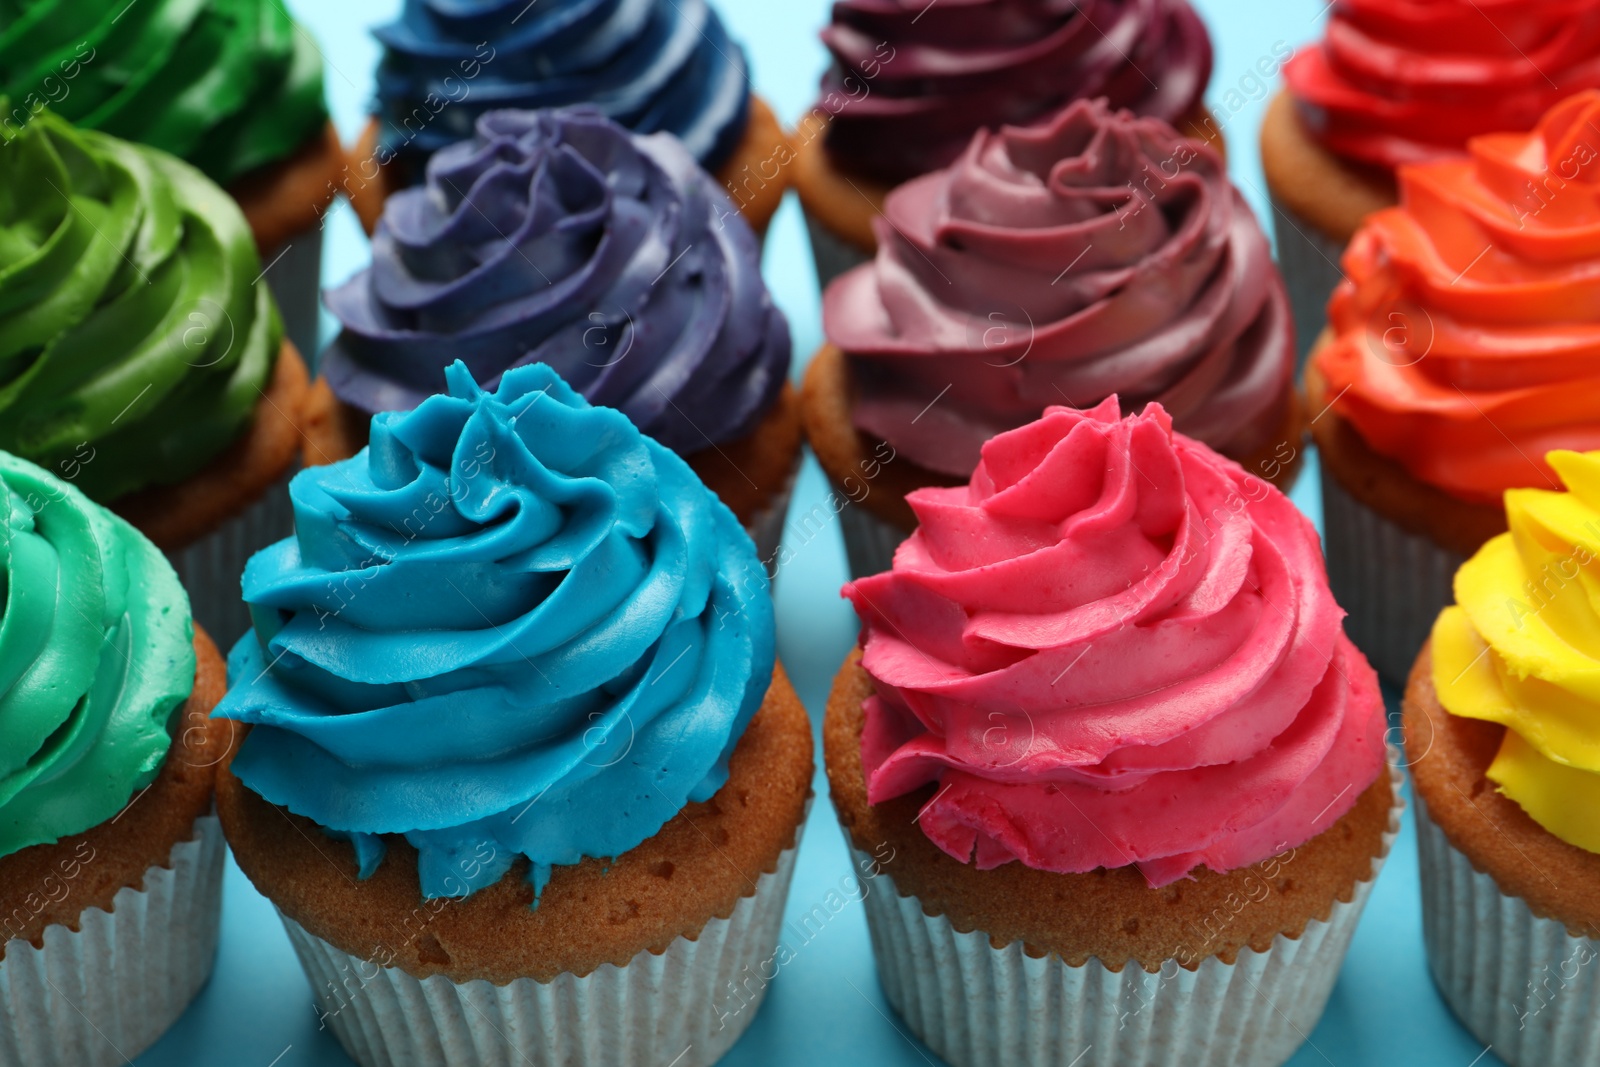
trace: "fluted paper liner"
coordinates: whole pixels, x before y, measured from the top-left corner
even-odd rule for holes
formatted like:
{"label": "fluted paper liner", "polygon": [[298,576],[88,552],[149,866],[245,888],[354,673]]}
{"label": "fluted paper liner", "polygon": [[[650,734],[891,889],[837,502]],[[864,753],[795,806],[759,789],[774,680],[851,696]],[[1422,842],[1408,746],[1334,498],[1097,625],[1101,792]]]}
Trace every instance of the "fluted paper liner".
{"label": "fluted paper liner", "polygon": [[820,289],[825,290],[830,283],[840,275],[855,267],[872,260],[874,256],[835,235],[807,213],[805,219]]}
{"label": "fluted paper liner", "polygon": [[[1233,965],[1209,956],[1192,972],[1171,961],[1154,975],[1133,962],[1114,973],[1096,958],[1074,968],[1055,955],[1031,958],[1017,941],[996,950],[982,931],[960,932],[945,917],[925,915],[919,898],[903,896],[891,885],[865,896],[866,914],[880,980],[887,999],[921,1040],[951,1064],[1017,1067],[1275,1067],[1290,1058],[1316,1026],[1336,980],[1362,908],[1399,829],[1401,774],[1391,765],[1396,801],[1370,876],[1356,884],[1350,903],[1335,901],[1327,921],[1312,920],[1298,939],[1279,935],[1265,953],[1244,948]],[[856,850],[844,831],[855,862],[871,865],[871,858]]]}
{"label": "fluted paper liner", "polygon": [[81,912],[77,932],[58,924],[45,928],[42,949],[20,939],[9,940],[0,968],[0,1067],[109,1067],[126,1063],[149,1047],[177,1020],[208,978],[214,961],[220,917],[224,843],[218,820],[209,814],[196,821],[194,839],[176,844],[166,865],[152,866],[144,875],[142,888],[123,887],[114,895],[110,912],[94,906]]}
{"label": "fluted paper liner", "polygon": [[1297,369],[1303,368],[1312,346],[1327,325],[1327,304],[1334,290],[1344,277],[1340,264],[1345,246],[1332,240],[1276,201],[1271,199],[1278,264],[1287,289],[1295,328]]}
{"label": "fluted paper liner", "polygon": [[895,550],[910,535],[898,526],[885,521],[858,504],[851,502],[840,511],[839,517],[851,579],[856,579],[891,570]]}
{"label": "fluted paper liner", "polygon": [[778,571],[777,559],[793,490],[801,464],[801,458],[798,454],[783,486],[763,509],[753,516],[745,528],[756,548],[757,556],[766,570],[769,578],[775,579]]}
{"label": "fluted paper liner", "polygon": [[1441,610],[1454,603],[1453,578],[1465,558],[1405,530],[1351,497],[1326,469],[1322,478],[1324,547],[1329,584],[1336,602],[1347,610],[1344,627],[1352,642],[1364,653],[1383,679],[1396,687],[1404,687],[1419,648],[1425,643]]}
{"label": "fluted paper liner", "polygon": [[1475,869],[1466,855],[1453,846],[1417,798],[1418,841],[1425,941],[1431,972],[1449,1007],[1474,1035],[1512,1067],[1600,1063],[1600,942],[1570,934],[1560,922],[1535,916],[1523,899],[1503,893],[1491,876]]}
{"label": "fluted paper liner", "polygon": [[659,956],[643,950],[623,967],[607,963],[583,978],[564,973],[548,984],[524,977],[501,987],[481,979],[459,984],[437,975],[424,979],[350,955],[310,933],[286,915],[280,915],[313,989],[320,1015],[352,1058],[365,1067],[667,1067],[705,1067],[725,1053],[753,1020],[769,982],[798,842],[780,855],[774,872],[761,874],[754,894],[741,898],[728,919],[712,918],[693,940],[680,936]]}
{"label": "fluted paper liner", "polygon": [[324,237],[322,224],[295,236],[289,241],[261,257],[265,279],[278,305],[287,337],[295,345],[315,374],[314,361],[319,352],[321,304],[321,268]]}
{"label": "fluted paper liner", "polygon": [[263,548],[294,534],[293,507],[286,488],[294,469],[271,485],[260,498],[195,543],[165,553],[189,596],[194,618],[208,632],[224,655],[251,626],[249,611],[242,597],[241,578],[248,559]]}

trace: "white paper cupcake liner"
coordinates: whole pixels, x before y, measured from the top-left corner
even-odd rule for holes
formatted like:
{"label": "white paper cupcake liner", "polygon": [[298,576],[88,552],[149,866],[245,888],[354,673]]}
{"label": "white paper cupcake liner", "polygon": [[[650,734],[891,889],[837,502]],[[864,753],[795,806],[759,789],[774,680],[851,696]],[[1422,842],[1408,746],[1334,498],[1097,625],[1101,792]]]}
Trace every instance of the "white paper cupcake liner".
{"label": "white paper cupcake liner", "polygon": [[1475,869],[1468,857],[1453,846],[1418,797],[1417,816],[1424,933],[1430,967],[1438,987],[1454,1013],[1473,1034],[1511,1067],[1600,1063],[1600,948],[1600,941],[1571,935],[1561,923],[1534,915],[1523,899],[1503,893],[1491,876]]}
{"label": "white paper cupcake liner", "polygon": [[839,518],[849,568],[852,580],[891,569],[895,550],[910,535],[898,526],[881,519],[861,505],[851,502],[840,511]]}
{"label": "white paper cupcake liner", "polygon": [[838,237],[806,213],[805,219],[820,289],[824,290],[838,276],[855,267],[872,260],[873,255]]}
{"label": "white paper cupcake liner", "polygon": [[1429,636],[1439,612],[1454,601],[1453,577],[1465,558],[1399,527],[1351,497],[1326,469],[1321,479],[1326,563],[1330,587],[1337,603],[1348,612],[1343,626],[1353,643],[1364,653],[1384,680],[1395,686],[1404,686],[1418,651]]}
{"label": "white paper cupcake liner", "polygon": [[1278,263],[1288,292],[1295,329],[1297,368],[1303,368],[1310,350],[1327,324],[1327,303],[1337,285],[1345,278],[1340,265],[1344,246],[1330,239],[1277,201],[1272,199],[1275,238]]}
{"label": "white paper cupcake liner", "polygon": [[247,560],[260,549],[293,534],[293,507],[286,487],[294,469],[268,488],[264,495],[195,543],[165,553],[189,596],[194,618],[207,632],[225,656],[231,647],[252,625],[247,605],[242,601],[241,578]]}
{"label": "white paper cupcake liner", "polygon": [[756,548],[758,558],[762,561],[770,579],[776,579],[778,568],[778,553],[790,503],[802,458],[798,455],[783,486],[763,510],[757,513],[745,527]]}
{"label": "white paper cupcake liner", "polygon": [[[887,999],[921,1040],[956,1067],[1002,1064],[1011,1067],[1276,1067],[1288,1059],[1315,1028],[1335,983],[1361,911],[1399,829],[1401,774],[1389,767],[1397,798],[1371,876],[1357,884],[1350,903],[1335,901],[1327,921],[1312,920],[1298,939],[1280,935],[1265,953],[1244,948],[1233,965],[1210,956],[1192,972],[1171,961],[1154,975],[1132,962],[1115,973],[1095,958],[1074,968],[1057,956],[1029,957],[1019,941],[996,950],[983,932],[958,932],[946,917],[925,915],[920,900],[890,889],[865,896],[866,914],[880,980]],[[856,850],[844,831],[855,862],[868,865],[872,859]]]}
{"label": "white paper cupcake liner", "polygon": [[724,1055],[754,1018],[768,986],[797,846],[782,852],[774,872],[761,874],[754,894],[740,899],[729,919],[712,918],[695,939],[677,938],[661,956],[642,951],[623,968],[607,963],[583,978],[564,973],[548,984],[524,977],[501,987],[481,979],[459,984],[437,975],[424,979],[350,955],[311,934],[288,916],[281,917],[314,991],[319,1013],[352,1058],[365,1067],[705,1067]]}
{"label": "white paper cupcake liner", "polygon": [[166,866],[153,866],[145,873],[141,890],[125,886],[114,895],[111,912],[93,906],[81,912],[78,932],[58,924],[45,928],[42,949],[18,938],[7,942],[0,964],[0,1067],[108,1067],[129,1062],[157,1040],[180,1016],[212,972],[220,918],[224,841],[217,818],[207,815],[196,821],[194,839],[175,845]]}
{"label": "white paper cupcake liner", "polygon": [[320,329],[320,279],[324,236],[322,227],[318,226],[296,235],[284,245],[261,256],[265,279],[275,298],[283,319],[286,334],[299,351],[314,376]]}

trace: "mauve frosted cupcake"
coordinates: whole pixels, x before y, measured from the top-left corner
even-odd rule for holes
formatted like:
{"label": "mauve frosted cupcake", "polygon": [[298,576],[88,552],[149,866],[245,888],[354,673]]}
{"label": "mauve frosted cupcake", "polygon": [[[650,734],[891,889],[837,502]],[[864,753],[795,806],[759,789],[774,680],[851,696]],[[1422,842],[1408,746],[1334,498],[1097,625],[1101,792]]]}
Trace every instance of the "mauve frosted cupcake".
{"label": "mauve frosted cupcake", "polygon": [[840,671],[828,704],[824,741],[831,793],[852,850],[890,883],[864,897],[878,968],[888,998],[914,1032],[953,1064],[1280,1065],[1316,1026],[1374,879],[1397,830],[1401,803],[1385,762],[1385,712],[1374,672],[1343,634],[1310,523],[1277,489],[1180,433],[1157,404],[1123,418],[1113,397],[1088,412],[1055,406],[1035,422],[991,439],[968,485],[913,493],[921,525],[895,556],[893,569],[844,587],[862,621],[861,646]]}
{"label": "mauve frosted cupcake", "polygon": [[979,133],[956,164],[899,186],[886,202],[876,259],[841,276],[824,292],[823,317],[828,342],[808,366],[802,401],[808,437],[826,473],[852,505],[840,511],[854,575],[886,569],[894,547],[916,524],[904,497],[921,486],[957,484],[972,474],[985,439],[1033,420],[1050,405],[1091,406],[1119,394],[1132,410],[1159,400],[1180,429],[1284,486],[1297,470],[1303,421],[1293,382],[1293,339],[1287,301],[1264,234],[1213,150],[1156,119],[1140,118],[1097,101],[1075,103],[1046,124]]}
{"label": "mauve frosted cupcake", "polygon": [[707,0],[479,0],[469,5],[450,0],[405,0],[400,17],[374,31],[385,51],[377,73],[375,115],[352,154],[352,175],[346,186],[369,234],[376,227],[385,197],[422,179],[431,154],[473,134],[477,118],[491,110],[558,108],[589,104],[636,133],[672,133],[724,189],[758,234],[763,233],[787,186],[788,139],[769,106],[753,93],[746,55]]}
{"label": "mauve frosted cupcake", "polygon": [[1546,456],[1565,490],[1519,489],[1504,494],[1510,529],[1486,543],[1455,575],[1455,602],[1441,613],[1411,675],[1404,708],[1407,747],[1418,803],[1424,929],[1431,970],[1447,1003],[1467,1027],[1512,1067],[1596,1062],[1600,1057],[1600,973],[1600,823],[1600,697],[1594,682],[1600,647],[1600,615],[1593,595],[1600,554],[1600,452],[1555,451]]}
{"label": "mauve frosted cupcake", "polygon": [[776,660],[769,583],[745,532],[681,459],[611,409],[592,407],[543,364],[512,369],[487,393],[459,361],[447,371],[447,390],[408,412],[375,416],[370,445],[352,460],[302,471],[292,483],[297,532],[251,559],[243,584],[258,626],[230,654],[231,689],[215,714],[252,725],[218,784],[218,811],[240,867],[280,911],[324,1022],[362,1065],[660,1064],[711,1064],[752,1020],[767,979],[730,999],[729,978],[770,971],[813,769],[810,722]]}
{"label": "mauve frosted cupcake", "polygon": [[478,120],[476,137],[433,155],[426,184],[393,195],[373,239],[373,265],[325,295],[343,328],[325,354],[320,370],[339,404],[313,433],[313,458],[324,463],[354,455],[365,443],[372,413],[411,410],[427,396],[443,390],[448,362],[461,357],[479,384],[490,390],[514,367],[546,362],[592,403],[620,409],[645,433],[683,456],[752,534],[764,562],[774,558],[801,450],[799,405],[786,381],[792,353],[788,324],[761,280],[757,240],[733,206],[675,139],[632,134],[589,108],[565,111],[491,112]]}
{"label": "mauve frosted cupcake", "polygon": [[1068,4],[1021,0],[966,0],[956,3],[838,0],[821,35],[834,60],[821,82],[821,96],[792,131],[794,184],[805,210],[820,284],[871,257],[881,239],[873,224],[892,186],[955,162],[978,131],[1042,121],[1074,101],[1105,98],[1112,107],[1160,119],[1221,148],[1221,132],[1201,102],[1212,71],[1213,52],[1205,26],[1187,0],[1094,0]]}

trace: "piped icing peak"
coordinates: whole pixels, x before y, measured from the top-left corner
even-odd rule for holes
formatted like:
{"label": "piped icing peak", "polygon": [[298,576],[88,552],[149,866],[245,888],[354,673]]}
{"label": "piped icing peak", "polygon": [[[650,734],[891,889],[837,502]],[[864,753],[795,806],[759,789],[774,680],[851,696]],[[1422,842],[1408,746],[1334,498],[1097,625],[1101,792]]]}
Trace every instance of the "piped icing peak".
{"label": "piped icing peak", "polygon": [[934,784],[917,824],[940,849],[986,870],[1016,859],[1033,868],[1068,873],[1135,865],[1152,887],[1171,883],[1202,864],[1220,872],[1247,866],[1303,843],[1338,821],[1383,770],[1385,718],[1375,673],[1343,633],[1313,528],[1281,493],[1173,428],[1159,404],[1122,419],[1114,396],[1089,411],[1052,407],[1038,421],[990,440],[968,486],[920,490],[907,497],[922,525],[896,552],[893,570],[848,584],[844,591],[862,619],[863,664],[876,686],[865,707],[862,759],[873,804]]}
{"label": "piped icing peak", "polygon": [[256,624],[229,656],[233,687],[214,714],[254,724],[231,766],[246,787],[354,842],[365,875],[382,862],[385,835],[401,834],[416,847],[424,896],[462,896],[500,879],[520,856],[531,862],[529,877],[540,888],[553,865],[621,854],[653,835],[690,800],[707,800],[727,778],[729,755],[769,687],[774,664],[773,616],[766,577],[747,534],[682,461],[611,409],[590,406],[544,364],[514,369],[491,394],[458,362],[447,370],[448,391],[410,411],[374,417],[370,447],[349,461],[302,471],[291,483],[297,534],[252,557],[242,583]]}
{"label": "piped icing peak", "polygon": [[743,51],[728,35],[720,18],[705,0],[487,0],[464,4],[448,0],[406,0],[399,19],[374,31],[386,50],[378,71],[377,113],[384,125],[383,144],[390,152],[424,156],[472,134],[475,119],[488,110],[552,108],[592,102],[617,122],[640,133],[666,132],[676,136],[705,168],[720,167],[743,137],[749,113],[750,78]]}
{"label": "piped icing peak", "polygon": [[443,388],[446,361],[459,355],[480,383],[492,390],[510,367],[547,362],[591,402],[621,409],[647,434],[685,455],[747,434],[775,402],[789,370],[789,325],[761,280],[757,239],[725,195],[673,137],[633,135],[591,108],[557,111],[495,111],[478,118],[474,137],[438,152],[428,163],[426,184],[391,196],[373,240],[373,265],[325,296],[345,328],[324,356],[322,372],[339,398],[362,411],[407,410]]}
{"label": "piped icing peak", "polygon": [[1315,136],[1340,157],[1389,169],[1459,154],[1472,136],[1498,131],[1530,129],[1548,109],[1575,92],[1600,87],[1600,0],[1335,0],[1323,39],[1299,52],[1285,68],[1285,78]]}
{"label": "piped icing peak", "polygon": [[834,281],[823,297],[827,337],[850,356],[855,387],[854,424],[927,469],[964,478],[972,472],[986,439],[1036,418],[1051,404],[1091,405],[1118,393],[1135,409],[1150,401],[1162,402],[1182,431],[1240,457],[1269,446],[1284,421],[1295,356],[1286,294],[1265,236],[1212,148],[1185,138],[1164,122],[1110,109],[1104,101],[1082,101],[1039,126],[979,132],[955,164],[897,187],[876,224],[877,258]]}
{"label": "piped icing peak", "polygon": [[1500,723],[1508,728],[1487,777],[1539,824],[1563,841],[1591,852],[1600,852],[1600,828],[1594,816],[1600,809],[1600,604],[1597,597],[1600,551],[1600,452],[1554,451],[1547,458],[1566,490],[1519,489],[1504,494],[1510,531],[1491,540],[1458,570],[1454,584],[1456,603],[1441,613],[1432,633],[1433,681],[1440,703],[1450,714]]}
{"label": "piped icing peak", "polygon": [[1560,103],[1529,133],[1492,134],[1472,139],[1469,156],[1400,168],[1400,205],[1368,217],[1342,259],[1346,278],[1328,304],[1333,340],[1316,357],[1336,409],[1374,450],[1397,461],[1417,479],[1473,503],[1496,504],[1506,488],[1556,485],[1544,455],[1553,448],[1600,449],[1600,391],[1592,387],[1600,338],[1600,91],[1587,91]]}
{"label": "piped icing peak", "polygon": [[193,689],[196,664],[188,599],[165,556],[129,524],[93,502],[68,483],[9,453],[0,452],[0,564],[5,570],[0,603],[0,856],[83,832],[117,815],[156,775],[173,742],[168,720]]}
{"label": "piped icing peak", "polygon": [[822,81],[823,94],[847,99],[830,122],[825,146],[844,168],[893,184],[951,163],[979,129],[1033,122],[1076,100],[1107,97],[1112,105],[1175,123],[1196,114],[1211,74],[1213,54],[1205,26],[1186,0],[947,0],[933,5],[921,0],[836,0],[831,23],[821,35],[835,62]]}

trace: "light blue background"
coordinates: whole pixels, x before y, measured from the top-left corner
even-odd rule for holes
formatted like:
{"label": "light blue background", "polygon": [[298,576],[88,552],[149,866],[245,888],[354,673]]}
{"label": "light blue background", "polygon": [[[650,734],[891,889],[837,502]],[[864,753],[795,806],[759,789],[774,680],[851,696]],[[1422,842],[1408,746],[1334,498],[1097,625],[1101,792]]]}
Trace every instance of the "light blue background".
{"label": "light blue background", "polygon": [[[1414,836],[1408,824],[1378,882],[1324,1018],[1292,1063],[1298,1067],[1391,1063],[1451,1067],[1499,1063],[1451,1017],[1428,978],[1421,935]],[[274,912],[229,860],[223,934],[214,977],[178,1025],[138,1062],[151,1067],[299,1067],[350,1063],[330,1033],[318,1030],[311,993]],[[855,902],[829,922],[778,977],[757,1020],[724,1062],[731,1066],[866,1063],[891,1067],[939,1062],[906,1032],[878,988],[861,905]],[[1266,101],[1254,71],[1257,61],[1318,34],[1326,6],[1319,0],[1197,0],[1217,47],[1208,103],[1225,124],[1232,174],[1261,218],[1268,212],[1255,135]],[[839,536],[831,529],[798,552],[777,586],[779,652],[816,723],[832,676],[855,638],[855,619],[836,592],[846,577]],[[824,0],[719,0],[732,34],[746,45],[758,90],[789,123],[810,105],[827,56],[816,39],[830,7]],[[288,6],[319,41],[328,60],[327,83],[337,125],[350,142],[363,124],[378,52],[367,28],[392,16],[399,0],[288,0]],[[795,352],[801,361],[821,343],[817,288],[797,202],[790,196],[772,227],[765,251],[765,277],[793,326]],[[792,888],[789,915],[809,913],[851,870],[821,775],[819,743],[816,796]],[[366,242],[346,205],[330,222],[324,278],[340,281],[366,262]],[[825,485],[809,458],[795,495],[798,515],[821,499]],[[1294,499],[1317,518],[1315,466],[1302,477]]]}

